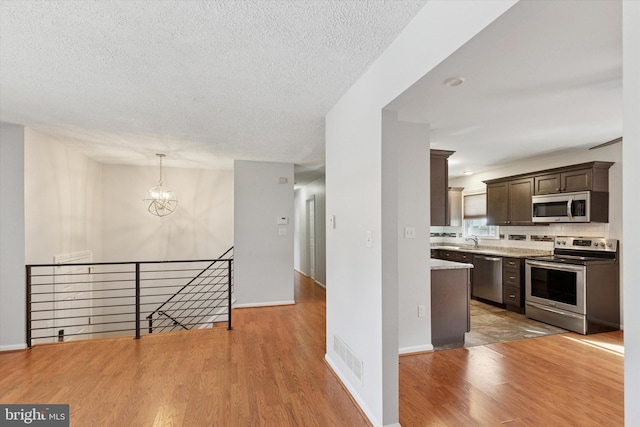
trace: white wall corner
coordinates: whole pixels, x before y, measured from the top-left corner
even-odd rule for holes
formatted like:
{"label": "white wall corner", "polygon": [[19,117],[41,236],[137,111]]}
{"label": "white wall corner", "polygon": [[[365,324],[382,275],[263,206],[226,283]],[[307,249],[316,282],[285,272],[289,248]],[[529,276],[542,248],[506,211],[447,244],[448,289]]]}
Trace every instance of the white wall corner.
{"label": "white wall corner", "polygon": [[[258,306],[294,301],[294,172],[294,164],[247,161],[236,160],[234,166],[234,270],[235,292],[238,303],[235,307]],[[289,217],[288,224],[278,224],[279,217]]]}

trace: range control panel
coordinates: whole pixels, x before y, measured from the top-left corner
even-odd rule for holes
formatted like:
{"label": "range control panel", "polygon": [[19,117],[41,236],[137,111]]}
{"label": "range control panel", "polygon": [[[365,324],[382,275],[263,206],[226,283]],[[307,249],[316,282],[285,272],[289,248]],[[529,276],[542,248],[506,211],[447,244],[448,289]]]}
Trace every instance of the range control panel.
{"label": "range control panel", "polygon": [[556,237],[554,245],[554,248],[581,250],[594,250],[610,252],[617,252],[617,239],[609,239],[593,237]]}

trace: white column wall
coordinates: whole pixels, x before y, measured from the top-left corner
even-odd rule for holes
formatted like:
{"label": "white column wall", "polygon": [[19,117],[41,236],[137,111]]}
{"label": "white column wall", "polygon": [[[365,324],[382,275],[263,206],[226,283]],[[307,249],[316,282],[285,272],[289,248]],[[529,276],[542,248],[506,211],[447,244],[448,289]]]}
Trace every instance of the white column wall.
{"label": "white column wall", "polygon": [[[397,293],[393,287],[398,285],[383,280],[383,269],[394,270],[397,266],[383,266],[381,243],[382,224],[382,110],[385,106],[458,48],[513,5],[515,1],[458,1],[454,2],[427,2],[425,6],[385,52],[381,55],[330,111],[326,118],[326,159],[327,215],[336,215],[336,228],[327,232],[327,351],[325,358],[374,425],[398,425],[398,395],[397,391],[398,367],[393,358],[387,357],[390,347],[397,353],[398,329],[382,327],[385,319],[398,318]],[[362,361],[362,382],[335,351],[334,338],[340,338],[356,358]],[[384,299],[387,286],[396,294],[395,298]],[[367,231],[372,235],[371,248],[367,244]],[[428,306],[426,316],[430,317]]]}
{"label": "white column wall", "polygon": [[[262,306],[294,303],[294,268],[293,264],[294,212],[293,206],[294,198],[293,182],[294,174],[293,164],[246,161],[235,161],[234,176],[234,275],[236,307]],[[289,218],[288,224],[278,224],[277,219],[283,215]],[[286,183],[280,183],[281,178],[286,179]]]}
{"label": "white column wall", "polygon": [[623,227],[622,274],[624,286],[625,340],[625,426],[640,426],[640,406],[638,402],[640,395],[640,311],[637,306],[640,299],[640,275],[638,271],[638,262],[640,258],[640,225],[639,220],[640,202],[638,184],[640,180],[640,169],[637,164],[640,159],[640,89],[640,1],[623,1],[623,99],[624,105],[623,158],[628,160],[623,168],[622,182],[623,190]]}
{"label": "white column wall", "polygon": [[[429,126],[425,124],[414,124],[403,122],[397,122],[397,138],[387,141],[383,137],[383,145],[389,145],[397,149],[397,189],[398,223],[395,231],[398,242],[399,322],[399,354],[433,350],[431,335],[431,323],[426,311],[424,317],[418,317],[418,305],[424,305],[425,309],[431,306],[430,279],[430,167]],[[404,227],[415,228],[416,238],[404,238]]]}
{"label": "white column wall", "polygon": [[24,170],[24,130],[23,126],[0,122],[0,351],[26,348],[26,339],[25,322],[26,318],[25,271]]}

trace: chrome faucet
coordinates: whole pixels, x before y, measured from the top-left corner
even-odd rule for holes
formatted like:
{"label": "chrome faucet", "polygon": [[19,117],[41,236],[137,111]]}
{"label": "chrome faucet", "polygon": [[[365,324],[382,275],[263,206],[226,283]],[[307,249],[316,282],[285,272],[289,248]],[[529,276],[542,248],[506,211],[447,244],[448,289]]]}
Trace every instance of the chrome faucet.
{"label": "chrome faucet", "polygon": [[478,247],[478,238],[475,236],[473,235],[469,238],[465,238],[465,241],[472,240],[474,243],[474,248],[477,249]]}

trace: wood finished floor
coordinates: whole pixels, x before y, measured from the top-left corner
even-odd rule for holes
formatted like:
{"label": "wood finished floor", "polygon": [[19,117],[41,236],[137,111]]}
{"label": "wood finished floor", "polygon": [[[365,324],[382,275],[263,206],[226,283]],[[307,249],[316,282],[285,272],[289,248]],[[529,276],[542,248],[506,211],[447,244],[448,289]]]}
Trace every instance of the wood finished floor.
{"label": "wood finished floor", "polygon": [[[296,305],[234,310],[234,331],[227,331],[225,326],[204,330],[149,336],[137,341],[128,338],[110,339],[39,346],[30,350],[0,353],[0,403],[70,403],[71,426],[365,426],[369,424],[323,360],[325,345],[325,291],[311,281],[296,273]],[[400,357],[400,422],[402,426],[623,426],[623,358],[619,351],[622,344],[622,332],[585,336],[569,334]]]}

